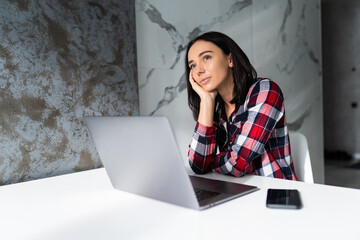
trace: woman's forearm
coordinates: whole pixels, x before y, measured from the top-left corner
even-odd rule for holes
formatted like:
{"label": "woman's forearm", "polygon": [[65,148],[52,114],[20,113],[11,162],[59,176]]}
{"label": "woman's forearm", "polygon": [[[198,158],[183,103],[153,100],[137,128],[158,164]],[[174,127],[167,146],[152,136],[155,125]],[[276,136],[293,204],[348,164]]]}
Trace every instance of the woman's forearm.
{"label": "woman's forearm", "polygon": [[214,115],[215,101],[212,97],[207,97],[209,98],[201,99],[200,106],[199,114],[198,118],[198,122],[204,125],[209,127],[213,126],[213,119]]}

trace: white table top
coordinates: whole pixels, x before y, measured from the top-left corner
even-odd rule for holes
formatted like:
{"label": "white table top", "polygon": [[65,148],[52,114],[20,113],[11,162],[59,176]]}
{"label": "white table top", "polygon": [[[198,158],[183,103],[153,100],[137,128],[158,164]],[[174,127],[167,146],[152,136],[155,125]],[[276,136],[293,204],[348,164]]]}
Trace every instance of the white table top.
{"label": "white table top", "polygon": [[[5,240],[12,239],[67,239],[226,239],[356,239],[360,239],[360,229],[358,220],[360,216],[360,190],[268,178],[256,176],[248,176],[237,178],[212,173],[204,176],[216,179],[220,179],[258,186],[260,190],[228,202],[203,211],[193,210],[146,198],[113,189],[104,168],[0,187],[0,238]],[[284,210],[270,209],[265,206],[266,193],[268,188],[284,188],[299,189],[304,207],[299,210]]]}

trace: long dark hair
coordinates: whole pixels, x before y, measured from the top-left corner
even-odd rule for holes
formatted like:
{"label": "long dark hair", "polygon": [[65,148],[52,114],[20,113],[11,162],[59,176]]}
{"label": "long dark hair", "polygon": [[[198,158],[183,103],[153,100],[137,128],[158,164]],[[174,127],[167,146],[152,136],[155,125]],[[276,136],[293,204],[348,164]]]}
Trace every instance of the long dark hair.
{"label": "long dark hair", "polygon": [[[221,49],[225,55],[231,54],[233,62],[233,74],[234,84],[233,95],[234,97],[231,101],[232,104],[240,105],[244,103],[247,93],[251,85],[256,81],[257,75],[256,71],[250,62],[246,55],[236,43],[236,42],[226,35],[222,33],[218,32],[207,32],[197,37],[189,42],[187,48],[185,58],[185,77],[187,81],[188,100],[188,104],[193,113],[193,116],[196,122],[199,114],[200,104],[200,98],[197,93],[193,90],[191,85],[189,81],[189,77],[190,69],[188,63],[188,54],[189,50],[193,44],[199,40],[202,40],[213,43]],[[219,103],[223,105],[223,101],[218,93],[216,100],[215,106]]]}

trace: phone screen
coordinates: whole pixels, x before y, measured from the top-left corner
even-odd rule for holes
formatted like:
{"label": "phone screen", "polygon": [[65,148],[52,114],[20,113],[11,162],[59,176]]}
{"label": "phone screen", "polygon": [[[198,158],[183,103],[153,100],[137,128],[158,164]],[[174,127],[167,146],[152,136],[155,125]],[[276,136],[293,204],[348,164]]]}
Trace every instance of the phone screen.
{"label": "phone screen", "polygon": [[276,208],[295,209],[299,209],[303,206],[302,205],[300,197],[298,190],[294,189],[268,189],[267,195],[266,206],[270,208]]}

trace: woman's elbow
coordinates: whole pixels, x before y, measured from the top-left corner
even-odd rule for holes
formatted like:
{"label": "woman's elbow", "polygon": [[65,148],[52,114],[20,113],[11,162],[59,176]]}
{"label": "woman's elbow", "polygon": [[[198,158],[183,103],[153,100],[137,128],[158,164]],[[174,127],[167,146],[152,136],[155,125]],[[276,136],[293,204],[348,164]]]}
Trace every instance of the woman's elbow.
{"label": "woman's elbow", "polygon": [[187,159],[189,160],[189,165],[192,171],[197,174],[205,174],[211,171],[209,169],[208,167],[200,167],[198,164],[194,163],[194,162],[191,158]]}
{"label": "woman's elbow", "polygon": [[209,172],[207,169],[199,168],[197,166],[195,167],[194,165],[190,165],[193,172],[200,175],[205,174]]}

